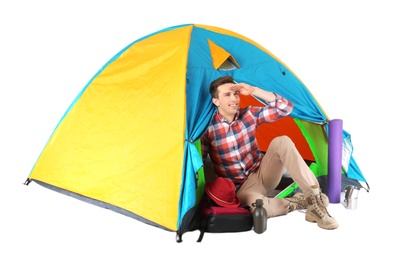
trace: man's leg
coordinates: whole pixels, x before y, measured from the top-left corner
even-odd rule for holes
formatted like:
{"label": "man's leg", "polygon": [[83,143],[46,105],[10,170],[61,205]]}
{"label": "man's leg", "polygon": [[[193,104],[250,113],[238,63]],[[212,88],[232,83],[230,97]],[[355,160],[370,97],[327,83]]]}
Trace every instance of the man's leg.
{"label": "man's leg", "polygon": [[265,195],[267,195],[267,191],[264,186],[261,178],[261,174],[258,172],[254,172],[250,174],[248,178],[239,189],[236,194],[239,199],[241,204],[244,205],[250,206],[252,211],[255,207],[251,205],[258,199],[263,199],[263,206],[266,210],[269,218],[287,214],[289,211],[289,207],[290,203],[286,200],[281,198],[269,198]]}
{"label": "man's leg", "polygon": [[273,189],[277,186],[281,179],[284,167],[286,168],[292,178],[303,192],[309,191],[310,187],[315,185],[320,186],[316,178],[299,153],[291,139],[286,136],[281,136],[273,139],[269,146],[264,158],[261,163],[259,170],[263,175],[263,182],[268,184],[267,189]]}
{"label": "man's leg", "polygon": [[318,226],[325,229],[333,229],[338,227],[338,224],[336,220],[330,216],[323,201],[319,184],[316,178],[299,153],[291,139],[286,136],[281,136],[273,139],[264,157],[258,170],[261,175],[266,190],[274,189],[278,184],[281,179],[284,167],[286,168],[293,180],[305,194],[305,199],[308,206],[306,214],[306,220],[310,222],[317,222]]}

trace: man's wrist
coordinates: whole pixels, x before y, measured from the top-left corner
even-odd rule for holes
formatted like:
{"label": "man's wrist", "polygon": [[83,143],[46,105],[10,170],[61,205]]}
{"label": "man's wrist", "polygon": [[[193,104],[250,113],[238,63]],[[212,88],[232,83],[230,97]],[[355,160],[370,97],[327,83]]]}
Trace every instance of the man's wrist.
{"label": "man's wrist", "polygon": [[276,101],[278,98],[276,93],[275,92],[271,92],[273,93],[275,97],[274,101]]}

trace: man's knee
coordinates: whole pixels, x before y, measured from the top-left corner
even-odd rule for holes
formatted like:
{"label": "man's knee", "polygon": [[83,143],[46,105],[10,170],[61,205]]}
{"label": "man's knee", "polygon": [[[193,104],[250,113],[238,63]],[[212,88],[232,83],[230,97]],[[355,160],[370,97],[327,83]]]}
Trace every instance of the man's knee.
{"label": "man's knee", "polygon": [[287,135],[284,135],[276,137],[272,140],[271,144],[275,144],[281,147],[282,145],[282,147],[289,146],[293,146],[294,144],[290,137],[286,136]]}

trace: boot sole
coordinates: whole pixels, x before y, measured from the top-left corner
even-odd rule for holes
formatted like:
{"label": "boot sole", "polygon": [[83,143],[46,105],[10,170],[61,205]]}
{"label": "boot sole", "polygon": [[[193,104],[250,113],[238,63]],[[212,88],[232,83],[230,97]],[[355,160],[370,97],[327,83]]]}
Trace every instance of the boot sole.
{"label": "boot sole", "polygon": [[306,221],[313,223],[317,223],[317,225],[321,228],[330,230],[338,228],[339,224],[337,223],[333,223],[329,225],[325,225],[321,224],[316,220],[319,220],[315,217],[311,215],[306,215],[305,218]]}

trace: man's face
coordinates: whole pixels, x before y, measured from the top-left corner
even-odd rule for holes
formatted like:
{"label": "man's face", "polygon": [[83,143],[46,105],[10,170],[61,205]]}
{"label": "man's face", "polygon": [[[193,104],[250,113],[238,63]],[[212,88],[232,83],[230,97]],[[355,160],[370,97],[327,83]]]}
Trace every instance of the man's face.
{"label": "man's face", "polygon": [[220,113],[225,117],[228,118],[235,115],[239,107],[240,98],[239,96],[239,92],[236,87],[234,83],[225,83],[227,84],[220,85],[218,88],[218,98],[213,98],[212,101],[218,108]]}

